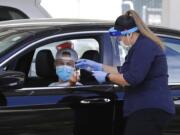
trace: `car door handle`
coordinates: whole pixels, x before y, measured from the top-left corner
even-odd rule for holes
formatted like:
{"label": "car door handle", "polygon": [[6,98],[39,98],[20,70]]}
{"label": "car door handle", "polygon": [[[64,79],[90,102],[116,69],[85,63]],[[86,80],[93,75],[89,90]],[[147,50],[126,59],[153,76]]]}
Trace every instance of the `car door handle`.
{"label": "car door handle", "polygon": [[82,104],[98,104],[96,103],[101,104],[112,102],[111,101],[111,99],[107,98],[92,98],[90,99],[84,99],[79,102]]}
{"label": "car door handle", "polygon": [[173,97],[174,102],[175,101],[180,100],[180,97]]}

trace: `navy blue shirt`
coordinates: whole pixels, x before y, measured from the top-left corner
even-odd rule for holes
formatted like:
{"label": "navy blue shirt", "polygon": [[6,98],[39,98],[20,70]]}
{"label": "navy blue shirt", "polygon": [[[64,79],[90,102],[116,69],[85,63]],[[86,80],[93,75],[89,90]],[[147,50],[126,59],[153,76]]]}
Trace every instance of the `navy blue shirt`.
{"label": "navy blue shirt", "polygon": [[121,69],[121,74],[122,72],[124,79],[131,85],[125,90],[124,99],[124,106],[123,110],[124,112],[124,116],[127,116],[138,110],[149,108],[157,108],[173,114],[175,113],[175,109],[171,94],[169,89],[168,88],[168,83],[167,62],[166,57],[163,50],[162,51],[161,47],[154,42],[148,38],[140,34],[140,35],[136,41],[136,42],[129,51],[128,54],[125,59],[125,63],[123,65]]}

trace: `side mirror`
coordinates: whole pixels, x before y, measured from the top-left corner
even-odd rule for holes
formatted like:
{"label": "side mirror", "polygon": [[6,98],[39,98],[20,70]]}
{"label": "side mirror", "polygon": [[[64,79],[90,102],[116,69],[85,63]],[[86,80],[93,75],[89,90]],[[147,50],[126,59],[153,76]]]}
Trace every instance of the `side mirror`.
{"label": "side mirror", "polygon": [[21,88],[23,85],[25,76],[24,73],[16,71],[0,71],[0,90],[5,90],[3,89],[7,90],[10,89],[14,89]]}

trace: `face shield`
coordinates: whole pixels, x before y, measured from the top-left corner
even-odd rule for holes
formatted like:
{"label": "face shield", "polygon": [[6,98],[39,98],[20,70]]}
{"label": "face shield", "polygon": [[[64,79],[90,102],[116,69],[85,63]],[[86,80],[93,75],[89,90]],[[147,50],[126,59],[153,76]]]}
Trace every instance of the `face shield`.
{"label": "face shield", "polygon": [[55,61],[55,65],[58,66],[65,66],[63,65],[68,66],[75,68],[75,61],[71,59],[63,58],[61,59],[56,59]]}
{"label": "face shield", "polygon": [[[120,37],[122,36],[126,36],[131,34],[132,33],[137,31],[139,29],[136,27],[134,27],[130,29],[122,31],[117,30],[113,27],[109,29],[109,32],[113,48],[114,52],[115,53],[119,53],[118,56],[119,54],[120,61],[120,65],[122,66],[125,60],[125,56],[126,56],[129,50],[129,47],[123,44],[124,43],[120,41]],[[117,49],[118,47],[118,51]]]}

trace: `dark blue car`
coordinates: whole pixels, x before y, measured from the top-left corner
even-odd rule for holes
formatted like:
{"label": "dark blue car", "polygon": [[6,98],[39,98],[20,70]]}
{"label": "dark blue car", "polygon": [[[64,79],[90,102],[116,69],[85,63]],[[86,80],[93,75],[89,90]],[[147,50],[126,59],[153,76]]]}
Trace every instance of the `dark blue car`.
{"label": "dark blue car", "polygon": [[[66,41],[71,41],[80,58],[84,58],[94,60],[106,64],[116,66],[120,64],[120,56],[118,46],[113,46],[107,30],[114,24],[110,22],[104,22],[92,20],[72,20],[43,19],[39,20],[30,20],[3,22],[0,23],[0,134],[5,135],[9,134],[14,135],[73,135],[118,135],[122,133],[124,124],[124,120],[122,117],[123,95],[123,91],[121,87],[114,84],[103,84],[99,85],[89,72],[80,70],[80,82],[84,85],[72,87],[47,87],[51,83],[57,81],[54,66],[54,56],[56,52],[56,46]],[[169,86],[172,92],[177,113],[175,119],[162,131],[166,135],[175,135],[180,134],[180,31],[164,28],[150,27],[165,43],[169,69]]]}

